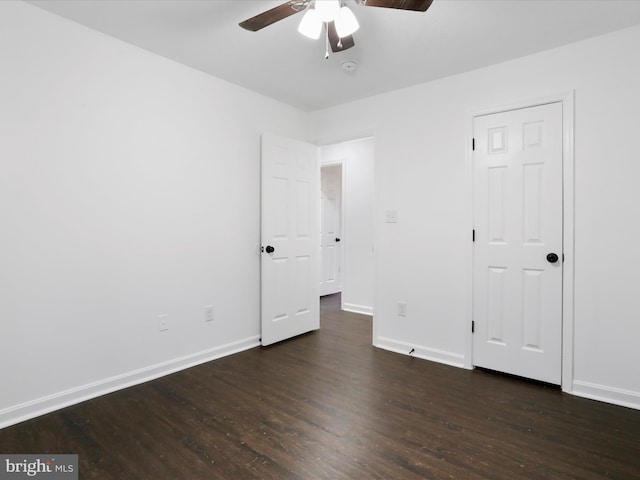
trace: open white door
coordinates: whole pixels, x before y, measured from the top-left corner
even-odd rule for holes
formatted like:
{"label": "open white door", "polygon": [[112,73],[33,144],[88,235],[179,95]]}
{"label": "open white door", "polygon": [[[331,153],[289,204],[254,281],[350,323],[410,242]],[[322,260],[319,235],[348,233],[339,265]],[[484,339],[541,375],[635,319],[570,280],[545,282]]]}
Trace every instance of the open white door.
{"label": "open white door", "polygon": [[261,344],[265,346],[319,328],[319,281],[318,270],[320,249],[319,244],[319,150],[316,146],[302,142],[265,133],[262,138],[262,217],[261,232],[262,250],[261,257]]}
{"label": "open white door", "polygon": [[562,334],[562,287],[563,263],[562,154],[563,150],[562,103],[543,105],[476,117],[474,121],[475,150],[473,156],[475,241],[474,245],[473,316],[475,331],[473,342],[473,361],[475,365],[555,384],[561,384]]}

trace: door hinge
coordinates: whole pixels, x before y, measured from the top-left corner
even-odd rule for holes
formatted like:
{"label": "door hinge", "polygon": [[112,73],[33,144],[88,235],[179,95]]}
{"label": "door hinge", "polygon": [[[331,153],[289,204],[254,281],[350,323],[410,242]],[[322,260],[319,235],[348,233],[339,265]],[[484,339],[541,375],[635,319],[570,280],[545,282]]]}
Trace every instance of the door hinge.
{"label": "door hinge", "polygon": [[473,320],[471,323],[471,329],[472,333],[475,333],[475,323]]}
{"label": "door hinge", "polygon": [[475,229],[473,229],[472,232],[472,242],[475,242]]}
{"label": "door hinge", "polygon": [[475,138],[472,138],[472,151],[475,151]]}

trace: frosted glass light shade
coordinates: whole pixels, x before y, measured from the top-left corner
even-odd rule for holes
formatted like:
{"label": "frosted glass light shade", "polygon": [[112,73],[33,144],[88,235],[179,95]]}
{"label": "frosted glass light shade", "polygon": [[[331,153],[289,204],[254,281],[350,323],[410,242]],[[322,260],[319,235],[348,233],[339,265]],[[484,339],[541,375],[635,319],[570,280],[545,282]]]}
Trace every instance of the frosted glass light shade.
{"label": "frosted glass light shade", "polygon": [[336,30],[339,37],[342,38],[352,34],[359,29],[359,24],[354,14],[348,7],[345,6],[340,9],[339,14],[335,22]]}
{"label": "frosted glass light shade", "polygon": [[315,0],[315,9],[321,21],[325,22],[329,22],[333,21],[338,17],[340,10],[340,0]]}
{"label": "frosted glass light shade", "polygon": [[303,35],[309,38],[314,39],[318,39],[321,33],[323,24],[317,13],[313,8],[309,8],[305,13],[298,27],[298,31]]}

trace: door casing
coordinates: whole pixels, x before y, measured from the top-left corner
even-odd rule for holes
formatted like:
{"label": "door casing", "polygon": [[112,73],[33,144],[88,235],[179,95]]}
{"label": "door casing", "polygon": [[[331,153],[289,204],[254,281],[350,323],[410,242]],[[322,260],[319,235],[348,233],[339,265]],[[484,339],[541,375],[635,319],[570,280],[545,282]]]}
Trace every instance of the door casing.
{"label": "door casing", "polygon": [[467,187],[470,217],[468,222],[469,226],[469,247],[466,253],[468,267],[466,308],[468,320],[465,327],[465,357],[464,366],[469,369],[473,369],[473,338],[471,328],[473,317],[473,251],[472,234],[474,213],[473,194],[473,156],[472,143],[474,118],[481,115],[486,115],[558,102],[562,103],[563,144],[562,148],[563,164],[563,241],[564,267],[562,285],[562,374],[561,389],[571,394],[573,387],[574,292],[574,161],[574,91],[571,90],[534,98],[515,101],[498,106],[474,109],[468,112],[466,124],[467,160]]}

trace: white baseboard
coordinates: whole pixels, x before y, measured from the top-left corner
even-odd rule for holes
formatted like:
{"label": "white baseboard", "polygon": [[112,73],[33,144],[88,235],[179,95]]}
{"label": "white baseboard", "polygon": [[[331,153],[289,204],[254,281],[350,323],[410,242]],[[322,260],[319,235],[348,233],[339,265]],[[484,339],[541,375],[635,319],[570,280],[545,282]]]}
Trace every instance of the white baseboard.
{"label": "white baseboard", "polygon": [[343,303],[342,309],[349,312],[373,316],[373,307],[348,303]]}
{"label": "white baseboard", "polygon": [[255,347],[260,345],[259,336],[254,336],[168,361],[77,387],[10,407],[0,411],[0,429],[34,418],[41,415],[122,389],[150,381],[188,368]]}
{"label": "white baseboard", "polygon": [[398,353],[409,355],[410,350],[414,350],[410,355],[423,359],[461,368],[464,368],[464,355],[431,348],[413,344],[407,342],[395,340],[384,337],[378,337],[375,345],[380,348]]}
{"label": "white baseboard", "polygon": [[636,392],[582,381],[574,380],[573,385],[572,394],[578,396],[630,408],[640,410],[640,392]]}

